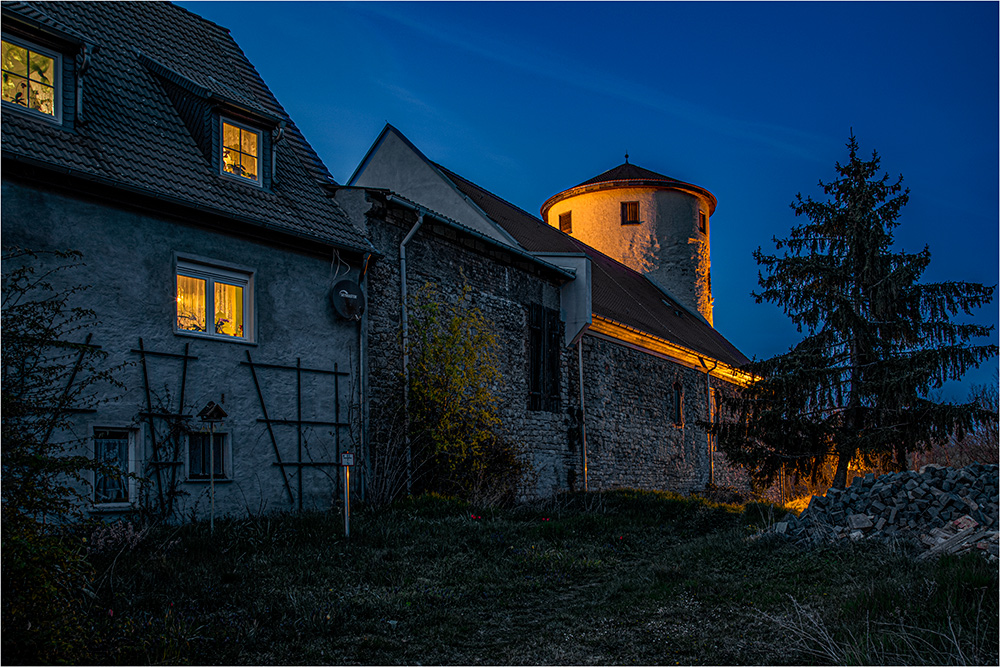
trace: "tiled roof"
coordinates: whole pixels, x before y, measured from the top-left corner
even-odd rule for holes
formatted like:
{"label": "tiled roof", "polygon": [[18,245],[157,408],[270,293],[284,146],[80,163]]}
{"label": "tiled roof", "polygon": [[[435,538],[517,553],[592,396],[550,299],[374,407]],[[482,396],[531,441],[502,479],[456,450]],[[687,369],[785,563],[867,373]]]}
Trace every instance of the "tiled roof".
{"label": "tiled roof", "polygon": [[734,366],[739,366],[749,361],[742,353],[704,320],[690,313],[641,274],[574,238],[546,224],[541,220],[440,165],[435,165],[467,196],[530,252],[583,253],[590,257],[592,265],[592,308],[596,315],[618,322]]}
{"label": "tiled roof", "polygon": [[[27,22],[71,32],[99,49],[92,55],[85,79],[83,123],[77,123],[73,130],[4,109],[2,128],[3,155],[125,188],[341,247],[366,250],[372,248],[325,189],[335,184],[325,166],[225,29],[178,6],[162,2],[4,2],[5,23],[10,13],[26,18]],[[276,144],[276,175],[273,187],[263,188],[219,175],[149,65],[152,61],[209,92],[210,100],[219,100],[285,126],[284,139]],[[260,167],[265,168],[271,157],[263,153]]]}
{"label": "tiled roof", "polygon": [[628,180],[658,181],[667,184],[683,184],[683,182],[626,162],[605,172],[604,172],[574,187],[580,187],[600,183]]}
{"label": "tiled roof", "polygon": [[715,196],[705,188],[669,177],[647,169],[625,162],[577,185],[552,196],[544,202],[541,208],[541,214],[546,220],[549,209],[558,202],[583,193],[611,188],[647,186],[680,190],[699,195],[707,199],[710,215],[714,214],[717,204]]}

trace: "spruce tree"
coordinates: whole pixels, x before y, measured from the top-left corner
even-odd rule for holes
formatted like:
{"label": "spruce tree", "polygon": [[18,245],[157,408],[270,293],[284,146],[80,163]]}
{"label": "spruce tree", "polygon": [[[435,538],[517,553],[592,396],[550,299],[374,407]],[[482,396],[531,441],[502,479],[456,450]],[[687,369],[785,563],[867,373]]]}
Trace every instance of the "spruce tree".
{"label": "spruce tree", "polygon": [[931,258],[927,247],[916,254],[893,250],[893,233],[910,191],[902,187],[902,175],[892,183],[887,173],[880,176],[880,159],[875,151],[869,161],[859,157],[858,143],[852,132],[848,144],[849,162],[836,165],[836,179],[820,185],[827,198],[821,202],[798,194],[791,208],[808,221],[792,228],[789,238],[772,240],[780,254],[765,254],[759,247],[753,254],[761,269],[755,300],[779,305],[805,337],[783,355],[751,365],[756,379],[742,396],[728,402],[729,418],[718,425],[719,446],[734,462],[748,466],[757,484],[768,485],[781,469],[813,475],[831,455],[838,459],[833,487],[845,488],[849,461],[860,455],[865,460],[891,456],[903,467],[908,453],[939,439],[962,433],[996,416],[975,402],[957,404],[932,401],[931,392],[998,353],[996,344],[972,345],[974,339],[991,334],[993,327],[952,322],[952,317],[990,302],[995,288],[968,282],[918,283]]}

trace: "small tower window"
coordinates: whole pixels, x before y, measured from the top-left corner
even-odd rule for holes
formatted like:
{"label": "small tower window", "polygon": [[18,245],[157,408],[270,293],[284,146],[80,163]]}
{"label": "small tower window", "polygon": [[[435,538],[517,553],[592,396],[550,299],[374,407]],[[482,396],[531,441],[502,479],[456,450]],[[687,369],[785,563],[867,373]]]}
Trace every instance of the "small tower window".
{"label": "small tower window", "polygon": [[567,212],[559,215],[559,229],[563,232],[568,234],[572,234],[572,215],[571,211],[567,211]]}
{"label": "small tower window", "polygon": [[703,211],[699,211],[699,229],[702,234],[707,234],[708,224],[708,219],[707,214]]}
{"label": "small tower window", "polygon": [[636,201],[632,202],[621,202],[621,225],[634,224],[638,224],[641,222],[640,215],[639,202]]}

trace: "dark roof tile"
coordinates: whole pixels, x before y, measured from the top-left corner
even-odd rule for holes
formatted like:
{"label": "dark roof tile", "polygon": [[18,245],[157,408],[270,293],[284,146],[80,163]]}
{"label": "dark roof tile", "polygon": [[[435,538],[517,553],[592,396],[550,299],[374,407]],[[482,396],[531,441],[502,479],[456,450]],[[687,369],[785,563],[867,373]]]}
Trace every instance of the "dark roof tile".
{"label": "dark roof tile", "polygon": [[[369,249],[370,245],[325,190],[335,183],[325,166],[225,29],[178,6],[162,2],[4,2],[5,19],[13,15],[78,35],[101,48],[92,58],[85,82],[85,124],[78,124],[74,132],[15,112],[3,112],[2,141],[4,155],[73,171],[85,177],[96,177],[126,188],[172,197],[189,205],[240,217],[281,230],[348,248]],[[214,97],[263,118],[285,123],[284,139],[276,145],[277,172],[273,189],[269,190],[220,176],[214,170],[150,67],[140,54],[207,90]]]}

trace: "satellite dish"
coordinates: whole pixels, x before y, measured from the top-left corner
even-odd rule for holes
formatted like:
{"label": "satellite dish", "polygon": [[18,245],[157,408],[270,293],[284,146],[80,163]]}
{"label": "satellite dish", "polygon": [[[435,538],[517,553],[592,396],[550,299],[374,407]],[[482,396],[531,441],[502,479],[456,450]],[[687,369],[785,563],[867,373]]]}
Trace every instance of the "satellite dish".
{"label": "satellite dish", "polygon": [[343,280],[335,284],[330,294],[330,301],[337,314],[342,318],[356,321],[360,320],[365,308],[365,298],[359,284],[351,280]]}

